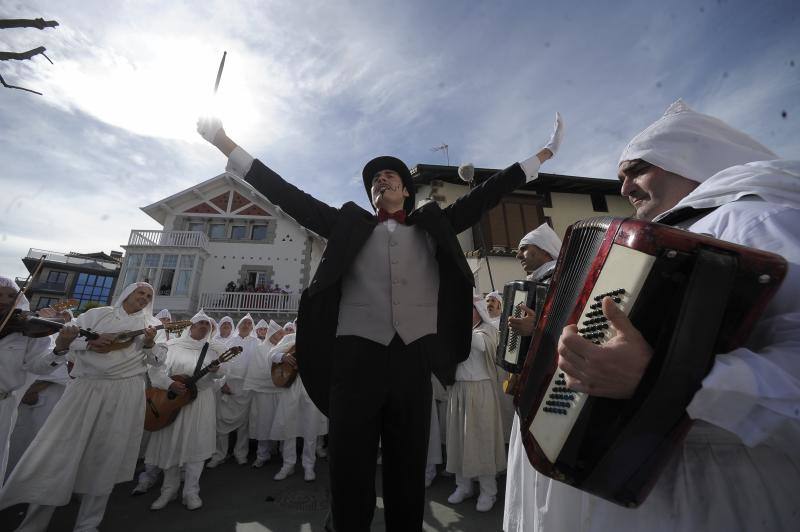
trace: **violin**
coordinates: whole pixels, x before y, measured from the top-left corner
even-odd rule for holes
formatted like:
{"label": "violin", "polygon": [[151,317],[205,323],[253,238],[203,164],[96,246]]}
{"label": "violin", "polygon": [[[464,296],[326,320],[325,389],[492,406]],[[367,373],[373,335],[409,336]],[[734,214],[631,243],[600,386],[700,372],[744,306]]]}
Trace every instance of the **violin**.
{"label": "violin", "polygon": [[[47,319],[39,317],[35,312],[12,309],[5,327],[0,332],[0,339],[12,333],[20,333],[24,336],[34,338],[39,338],[49,336],[58,332],[65,326],[64,320],[60,318],[51,318]],[[79,329],[79,336],[85,337],[88,340],[94,340],[99,338],[99,334],[86,329]]]}

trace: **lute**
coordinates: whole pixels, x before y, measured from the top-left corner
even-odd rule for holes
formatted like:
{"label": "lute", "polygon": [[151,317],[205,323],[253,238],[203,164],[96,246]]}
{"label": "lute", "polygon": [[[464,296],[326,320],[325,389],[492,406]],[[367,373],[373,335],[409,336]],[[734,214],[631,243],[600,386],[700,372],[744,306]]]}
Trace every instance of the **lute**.
{"label": "lute", "polygon": [[[117,332],[111,344],[101,347],[92,347],[91,350],[100,353],[104,353],[125,348],[129,346],[137,336],[144,334],[145,329]],[[165,330],[171,332],[176,332],[192,325],[191,321],[187,320],[182,320],[164,324],[153,327],[157,330]]]}

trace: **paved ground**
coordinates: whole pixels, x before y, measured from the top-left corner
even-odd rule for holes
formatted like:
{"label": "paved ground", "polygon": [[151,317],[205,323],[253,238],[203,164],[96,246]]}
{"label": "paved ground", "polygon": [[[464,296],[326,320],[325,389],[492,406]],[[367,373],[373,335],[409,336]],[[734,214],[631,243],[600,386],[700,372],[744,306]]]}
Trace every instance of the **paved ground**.
{"label": "paved ground", "polygon": [[[179,501],[174,501],[161,511],[149,511],[149,505],[158,495],[157,488],[144,495],[133,497],[129,495],[134,483],[119,484],[112,494],[101,530],[117,532],[141,531],[152,532],[168,531],[173,532],[312,532],[321,531],[328,505],[328,487],[327,460],[319,460],[317,464],[317,480],[312,483],[303,482],[301,467],[287,480],[276,482],[271,479],[281,465],[274,460],[261,469],[235,465],[233,459],[215,469],[204,471],[201,481],[201,495],[205,507],[191,512],[185,509]],[[438,476],[428,491],[427,505],[423,530],[430,531],[496,532],[502,529],[502,496],[504,488],[504,478],[498,478],[499,495],[498,502],[490,513],[476,512],[474,498],[457,505],[447,504],[447,498],[454,488],[453,478]],[[49,528],[50,532],[71,531],[79,504],[74,500],[70,505],[58,509]],[[0,512],[0,531],[12,530],[19,521],[24,507],[18,506]],[[373,524],[373,531],[384,531],[380,483],[380,466],[378,466],[378,507]]]}

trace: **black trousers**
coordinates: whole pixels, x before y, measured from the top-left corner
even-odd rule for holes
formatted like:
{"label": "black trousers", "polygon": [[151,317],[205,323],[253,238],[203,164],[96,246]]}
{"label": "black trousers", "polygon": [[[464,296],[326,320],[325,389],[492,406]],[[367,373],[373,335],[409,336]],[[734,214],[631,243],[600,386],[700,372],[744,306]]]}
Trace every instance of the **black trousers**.
{"label": "black trousers", "polygon": [[432,393],[429,357],[422,339],[405,345],[396,334],[389,347],[355,336],[338,337],[334,346],[330,404],[328,452],[330,469],[332,522],[337,532],[368,532],[376,508],[375,475],[379,438],[382,446],[383,493],[387,532],[415,532],[421,530],[425,505],[425,490],[424,481],[430,423]]}

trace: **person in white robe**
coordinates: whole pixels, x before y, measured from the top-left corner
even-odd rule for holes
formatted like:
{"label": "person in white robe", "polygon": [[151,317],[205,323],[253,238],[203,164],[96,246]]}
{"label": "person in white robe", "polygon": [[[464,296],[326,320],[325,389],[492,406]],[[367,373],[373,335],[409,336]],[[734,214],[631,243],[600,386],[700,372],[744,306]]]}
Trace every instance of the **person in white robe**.
{"label": "person in white robe", "polygon": [[[23,502],[29,503],[27,514],[18,531],[41,531],[46,529],[55,508],[68,503],[73,493],[81,494],[81,504],[75,526],[77,530],[94,530],[100,525],[110,493],[116,483],[133,479],[143,429],[145,401],[144,393],[146,364],[161,365],[166,355],[166,347],[154,342],[158,321],[152,314],[153,287],[146,283],[134,283],[125,288],[113,306],[90,309],[78,316],[73,323],[78,327],[93,330],[101,335],[95,340],[76,339],[68,346],[75,365],[71,375],[76,378],[69,384],[57,405],[22,457],[0,492],[0,509]],[[103,353],[96,351],[110,345],[117,332],[143,330],[145,334],[137,336],[128,346]],[[64,328],[77,333],[77,327],[70,325]]]}
{"label": "person in white robe", "polygon": [[503,307],[502,295],[497,291],[491,291],[484,297],[487,305],[487,311],[491,319],[491,322],[498,330]]}
{"label": "person in white robe", "polygon": [[474,496],[473,480],[478,479],[480,492],[476,506],[476,511],[487,512],[492,508],[496,500],[497,490],[496,474],[505,469],[506,459],[502,428],[497,377],[494,359],[498,341],[498,333],[487,312],[485,300],[479,294],[473,297],[473,331],[471,348],[468,358],[458,365],[448,404],[447,431],[447,471],[455,474],[456,489],[447,500],[452,504],[458,504]]}
{"label": "person in white robe", "polygon": [[[166,427],[151,434],[144,461],[164,470],[164,479],[159,497],[150,505],[151,510],[160,510],[177,497],[180,485],[180,468],[184,471],[182,502],[190,511],[202,507],[199,483],[205,461],[213,455],[216,443],[216,402],[213,390],[213,381],[221,376],[220,366],[216,366],[196,382],[197,397],[180,410],[174,422]],[[201,310],[191,318],[192,325],[187,332],[167,343],[167,357],[163,365],[150,371],[150,378],[154,387],[172,391],[177,394],[190,393],[185,385],[172,379],[172,375],[193,375],[196,369],[200,369],[219,357],[227,349],[223,342],[211,340],[211,319]],[[198,362],[206,342],[210,346],[198,368]]]}
{"label": "person in white robe", "polygon": [[[66,347],[74,336],[74,331],[63,331],[59,336],[58,343],[54,343],[52,337],[34,338],[24,336],[16,331],[0,338],[0,485],[6,476],[6,466],[8,458],[10,436],[15,425],[18,411],[18,405],[25,391],[35,378],[30,375],[47,375],[65,362]],[[8,312],[18,309],[26,312],[29,308],[28,301],[11,278],[0,277],[0,320],[4,319]]]}
{"label": "person in white robe", "polygon": [[[161,309],[155,317],[160,321],[162,325],[166,325],[172,322],[172,317],[170,311],[167,309]],[[165,343],[171,339],[171,333],[165,329],[162,329],[157,332],[156,343]]]}
{"label": "person in white robe", "polygon": [[259,344],[257,352],[251,357],[245,378],[243,389],[252,393],[252,400],[250,408],[250,437],[258,441],[255,460],[252,465],[255,468],[261,468],[271,457],[270,433],[278,407],[280,399],[286,390],[275,386],[271,377],[271,368],[272,364],[269,357],[269,352],[286,334],[283,328],[271,319],[267,324],[265,335],[266,340]]}
{"label": "person in white robe", "polygon": [[[229,433],[236,432],[236,441],[233,451],[234,458],[239,465],[246,465],[249,452],[249,418],[252,391],[243,389],[248,366],[252,357],[258,356],[259,342],[253,331],[255,323],[250,314],[246,314],[236,325],[237,332],[226,340],[225,344],[228,348],[238,346],[242,347],[243,351],[225,366],[225,381],[218,396],[217,407],[217,440],[216,449],[212,458],[207,465],[208,469],[216,467],[227,459],[229,444]],[[224,317],[220,322],[221,331],[228,322]]]}
{"label": "person in white robe", "polygon": [[442,445],[442,437],[441,424],[439,415],[438,402],[436,399],[437,393],[437,386],[443,389],[437,378],[431,374],[432,395],[433,399],[431,402],[431,420],[426,463],[425,484],[426,488],[432,484],[437,474],[437,466],[443,464]]}
{"label": "person in white robe", "polygon": [[32,375],[28,377],[37,379],[26,390],[18,407],[18,416],[10,439],[9,458],[6,473],[9,474],[41,428],[63,394],[70,380],[66,364],[60,364],[49,375]]}
{"label": "person in white robe", "polygon": [[[686,410],[694,424],[679,449],[668,462],[645,502],[636,509],[626,509],[535,473],[525,481],[524,505],[507,512],[503,527],[508,531],[569,530],[669,531],[680,530],[794,530],[797,526],[797,494],[800,490],[800,462],[796,455],[800,439],[800,242],[800,161],[779,160],[777,156],[748,136],[713,117],[697,113],[679,100],[656,122],[634,138],[621,154],[619,172],[623,190],[641,219],[674,223],[690,231],[780,254],[789,262],[788,274],[743,347],[716,355],[714,364]],[[575,329],[567,328],[560,339],[559,364],[568,376],[568,387],[582,391],[590,384],[603,396],[627,397],[640,378],[611,373],[604,377],[587,367],[599,353],[622,367],[646,368],[651,351],[631,323],[606,301],[602,309],[625,341],[589,348],[575,337]]]}
{"label": "person in white robe", "polygon": [[[283,465],[273,478],[277,480],[283,480],[294,473],[297,457],[297,438],[303,438],[301,462],[304,470],[304,480],[310,482],[316,479],[315,469],[317,437],[328,433],[328,421],[311,400],[298,373],[293,383],[281,397],[270,435],[270,439],[282,441]],[[293,367],[297,368],[297,360],[290,350],[295,344],[296,333],[289,333],[270,351],[271,362],[277,364],[285,361]]]}

